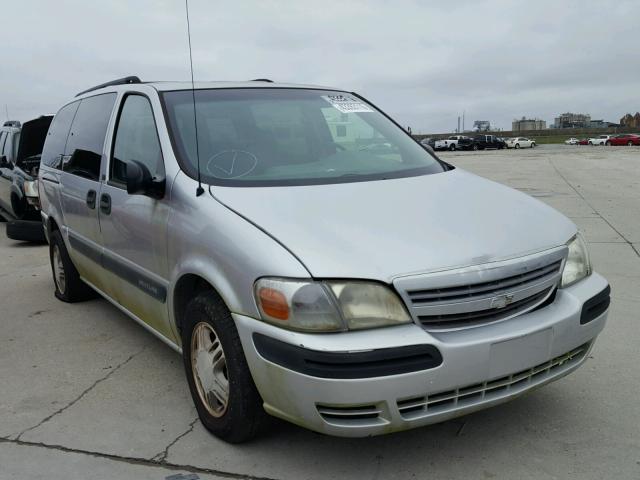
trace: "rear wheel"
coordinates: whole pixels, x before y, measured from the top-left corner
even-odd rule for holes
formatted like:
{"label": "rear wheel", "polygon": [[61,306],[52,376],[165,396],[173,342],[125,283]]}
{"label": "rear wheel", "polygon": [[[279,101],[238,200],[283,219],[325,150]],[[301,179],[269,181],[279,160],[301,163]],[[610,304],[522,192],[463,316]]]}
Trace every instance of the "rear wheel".
{"label": "rear wheel", "polygon": [[209,291],[200,294],[190,301],[185,311],[185,320],[182,332],[183,360],[190,391],[202,424],[214,435],[230,443],[240,443],[252,439],[265,423],[267,416],[262,406],[262,400],[256,388],[250,373],[235,324],[227,307],[215,292]]}
{"label": "rear wheel", "polygon": [[630,140],[627,144],[627,146],[633,146],[633,142],[631,141]]}
{"label": "rear wheel", "polygon": [[519,147],[521,146],[517,143],[516,143],[514,148],[517,149],[521,148]]}
{"label": "rear wheel", "polygon": [[534,148],[536,146],[535,142],[532,142],[530,146],[530,148]]}
{"label": "rear wheel", "polygon": [[55,230],[50,237],[50,259],[55,287],[55,296],[60,300],[66,302],[73,303],[93,298],[97,295],[94,290],[81,280],[78,272],[70,258],[61,234],[59,230]]}
{"label": "rear wheel", "polygon": [[473,150],[476,151],[477,151],[479,147],[477,146],[479,145],[475,144],[473,146]]}
{"label": "rear wheel", "polygon": [[452,151],[456,150],[456,148],[455,144],[451,144],[449,147],[449,150]]}
{"label": "rear wheel", "polygon": [[612,145],[611,141],[606,141],[605,144],[606,146],[610,146]]}

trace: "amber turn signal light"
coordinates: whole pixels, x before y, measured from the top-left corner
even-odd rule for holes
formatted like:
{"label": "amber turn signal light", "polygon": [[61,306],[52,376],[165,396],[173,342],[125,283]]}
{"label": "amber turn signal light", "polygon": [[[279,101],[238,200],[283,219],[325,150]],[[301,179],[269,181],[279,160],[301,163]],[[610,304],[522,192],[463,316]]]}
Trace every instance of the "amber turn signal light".
{"label": "amber turn signal light", "polygon": [[263,312],[273,318],[281,320],[287,320],[289,317],[289,309],[285,295],[280,291],[270,288],[264,287],[259,289],[258,294]]}

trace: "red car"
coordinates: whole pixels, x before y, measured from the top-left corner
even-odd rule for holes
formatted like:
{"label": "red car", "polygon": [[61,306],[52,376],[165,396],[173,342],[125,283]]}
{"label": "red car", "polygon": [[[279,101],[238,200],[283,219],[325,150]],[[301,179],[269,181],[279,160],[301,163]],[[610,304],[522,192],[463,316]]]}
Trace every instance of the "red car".
{"label": "red car", "polygon": [[629,146],[640,145],[640,135],[634,134],[623,134],[614,136],[607,140],[606,145],[609,146],[619,146],[624,145]]}
{"label": "red car", "polygon": [[584,139],[580,139],[578,144],[581,145],[588,145],[588,138],[582,138]]}

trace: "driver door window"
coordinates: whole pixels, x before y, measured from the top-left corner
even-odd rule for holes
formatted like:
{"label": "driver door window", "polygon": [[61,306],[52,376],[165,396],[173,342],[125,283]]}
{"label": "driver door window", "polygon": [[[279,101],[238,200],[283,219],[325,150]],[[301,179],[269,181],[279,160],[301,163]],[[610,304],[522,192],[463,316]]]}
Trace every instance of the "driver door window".
{"label": "driver door window", "polygon": [[151,105],[148,99],[141,95],[131,94],[125,98],[117,125],[113,150],[110,166],[110,182],[118,186],[126,186],[126,163],[136,161],[143,163],[155,177],[164,177],[164,167],[161,149]]}

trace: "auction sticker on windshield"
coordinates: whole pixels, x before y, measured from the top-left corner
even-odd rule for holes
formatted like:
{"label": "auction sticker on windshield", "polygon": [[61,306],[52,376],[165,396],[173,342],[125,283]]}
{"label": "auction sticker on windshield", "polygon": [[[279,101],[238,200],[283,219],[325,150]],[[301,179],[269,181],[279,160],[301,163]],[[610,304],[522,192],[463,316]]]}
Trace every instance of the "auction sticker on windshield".
{"label": "auction sticker on windshield", "polygon": [[321,97],[342,113],[351,113],[370,112],[374,112],[371,108],[361,102],[357,99],[346,95],[337,94],[335,95],[326,95]]}

